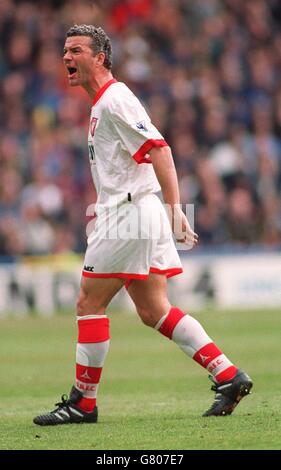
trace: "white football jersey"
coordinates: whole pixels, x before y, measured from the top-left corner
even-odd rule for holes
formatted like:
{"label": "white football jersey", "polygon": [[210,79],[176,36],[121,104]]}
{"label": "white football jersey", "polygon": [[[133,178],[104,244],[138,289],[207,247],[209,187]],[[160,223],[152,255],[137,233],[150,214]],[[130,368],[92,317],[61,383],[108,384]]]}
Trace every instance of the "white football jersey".
{"label": "white football jersey", "polygon": [[92,176],[98,195],[97,204],[107,207],[112,206],[126,200],[134,200],[135,196],[157,192],[161,189],[155,174],[148,152],[154,147],[168,146],[163,137],[151,122],[150,118],[138,99],[125,84],[112,79],[103,86],[96,95],[92,105],[88,138],[89,154]]}

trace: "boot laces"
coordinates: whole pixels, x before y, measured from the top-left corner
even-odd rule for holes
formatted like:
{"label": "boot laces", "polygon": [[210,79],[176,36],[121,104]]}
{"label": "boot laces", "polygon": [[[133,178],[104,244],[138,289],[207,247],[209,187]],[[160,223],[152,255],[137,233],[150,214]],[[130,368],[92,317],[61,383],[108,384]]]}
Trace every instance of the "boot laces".
{"label": "boot laces", "polygon": [[66,408],[69,413],[70,413],[70,409],[69,408],[72,403],[68,396],[69,395],[63,394],[61,397],[61,402],[56,403],[55,406],[57,407],[55,411],[53,412],[55,412],[62,408]]}

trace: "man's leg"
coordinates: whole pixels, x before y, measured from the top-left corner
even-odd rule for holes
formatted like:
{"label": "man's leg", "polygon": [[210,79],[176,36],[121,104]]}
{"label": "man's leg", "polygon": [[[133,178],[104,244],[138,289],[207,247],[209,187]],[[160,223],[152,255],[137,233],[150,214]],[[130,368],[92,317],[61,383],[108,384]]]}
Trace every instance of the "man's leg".
{"label": "man's leg", "polygon": [[76,386],[72,388],[69,400],[64,399],[59,405],[57,409],[44,415],[38,416],[34,419],[35,424],[44,425],[49,425],[64,424],[72,422],[97,422],[97,416],[96,397],[102,370],[109,347],[110,338],[109,333],[109,320],[106,315],[106,308],[114,296],[124,286],[124,280],[113,278],[90,278],[82,277],[81,286],[77,304],[78,339],[76,353]]}
{"label": "man's leg", "polygon": [[[242,373],[230,361],[214,343],[197,320],[181,311],[179,308],[172,307],[167,297],[167,281],[165,275],[154,274],[150,274],[148,279],[145,281],[134,280],[127,289],[136,307],[137,311],[143,322],[147,325],[156,329],[162,334],[175,341],[182,350],[199,364],[210,372],[214,379],[214,390],[220,392],[220,385],[226,390],[230,389],[229,383],[233,383],[236,379]],[[236,405],[244,395],[248,394],[252,385],[250,379],[244,374],[243,380],[246,384],[245,390],[241,390],[242,396],[236,390],[235,384],[235,394],[231,389],[231,400],[224,405],[223,409],[219,408],[210,410],[210,414],[230,414]]]}
{"label": "man's leg", "polygon": [[120,279],[112,278],[89,278],[83,277],[77,303],[78,339],[76,353],[76,387],[84,396],[77,404],[81,409],[87,412],[93,411],[96,405],[96,397],[102,370],[109,347],[110,340],[109,327],[109,320],[106,314],[106,309],[108,305],[117,292],[122,288],[124,281]]}

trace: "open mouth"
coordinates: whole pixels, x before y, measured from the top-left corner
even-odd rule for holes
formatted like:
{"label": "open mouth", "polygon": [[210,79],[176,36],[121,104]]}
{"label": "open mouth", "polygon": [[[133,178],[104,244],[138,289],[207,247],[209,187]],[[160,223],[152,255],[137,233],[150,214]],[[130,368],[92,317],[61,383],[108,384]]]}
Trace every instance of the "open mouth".
{"label": "open mouth", "polygon": [[69,73],[69,77],[71,77],[77,72],[77,68],[73,67],[67,67]]}

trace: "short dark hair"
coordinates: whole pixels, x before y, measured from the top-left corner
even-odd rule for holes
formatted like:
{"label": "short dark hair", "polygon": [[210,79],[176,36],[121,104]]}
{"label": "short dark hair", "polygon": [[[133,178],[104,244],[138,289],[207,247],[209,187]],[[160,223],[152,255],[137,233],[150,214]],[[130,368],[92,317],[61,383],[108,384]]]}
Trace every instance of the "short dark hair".
{"label": "short dark hair", "polygon": [[100,52],[102,52],[105,54],[104,67],[111,71],[112,65],[112,48],[110,39],[102,28],[91,25],[81,24],[83,25],[75,25],[70,28],[66,33],[66,37],[79,36],[87,36],[92,38],[92,48],[95,55]]}

